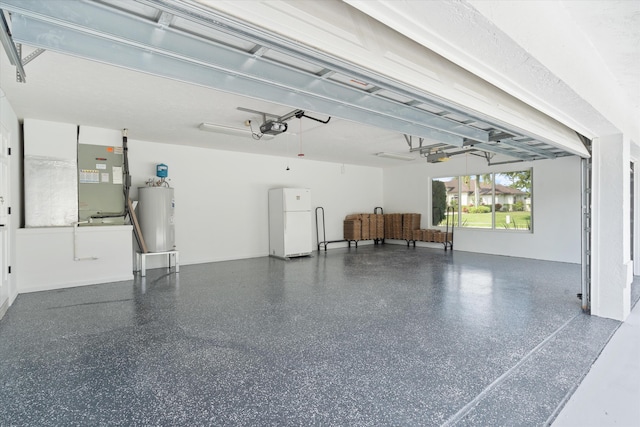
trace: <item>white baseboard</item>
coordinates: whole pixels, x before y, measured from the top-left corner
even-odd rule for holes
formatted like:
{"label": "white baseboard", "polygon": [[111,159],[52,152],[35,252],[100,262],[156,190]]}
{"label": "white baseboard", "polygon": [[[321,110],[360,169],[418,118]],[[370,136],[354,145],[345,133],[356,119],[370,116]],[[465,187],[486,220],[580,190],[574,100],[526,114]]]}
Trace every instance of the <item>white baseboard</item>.
{"label": "white baseboard", "polygon": [[8,309],[9,305],[9,302],[7,298],[2,304],[0,307],[0,319],[2,319],[6,313]]}
{"label": "white baseboard", "polygon": [[125,281],[129,281],[134,279],[133,273],[125,276],[117,276],[100,278],[99,280],[93,280],[73,282],[52,283],[44,285],[39,285],[18,289],[19,294],[52,290],[75,287],[108,283]]}

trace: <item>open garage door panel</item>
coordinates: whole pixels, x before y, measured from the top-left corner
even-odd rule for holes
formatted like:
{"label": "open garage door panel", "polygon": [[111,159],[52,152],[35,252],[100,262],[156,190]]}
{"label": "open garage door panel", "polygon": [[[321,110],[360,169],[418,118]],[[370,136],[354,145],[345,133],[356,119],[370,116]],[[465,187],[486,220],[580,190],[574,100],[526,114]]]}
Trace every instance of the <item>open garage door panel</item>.
{"label": "open garage door panel", "polygon": [[54,2],[28,2],[5,0],[2,7],[9,13],[13,42],[63,53],[297,108],[308,110],[404,134],[409,145],[397,149],[418,151],[425,156],[438,153],[451,154],[475,150],[504,155],[517,160],[550,159],[569,155],[590,156],[575,132],[445,59],[340,1],[312,2],[206,2],[154,0],[81,2],[61,0]]}

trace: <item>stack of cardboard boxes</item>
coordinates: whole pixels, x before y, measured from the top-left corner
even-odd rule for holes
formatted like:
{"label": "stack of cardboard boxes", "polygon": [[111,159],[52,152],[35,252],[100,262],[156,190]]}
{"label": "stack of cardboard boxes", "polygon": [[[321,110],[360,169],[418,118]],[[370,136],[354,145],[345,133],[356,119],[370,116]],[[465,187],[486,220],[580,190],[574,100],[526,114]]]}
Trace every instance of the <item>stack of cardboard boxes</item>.
{"label": "stack of cardboard boxes", "polygon": [[344,223],[344,239],[350,241],[383,239],[385,230],[384,227],[384,219],[382,214],[352,214],[346,216]]}
{"label": "stack of cardboard boxes", "polygon": [[413,232],[413,240],[416,241],[431,242],[444,243],[448,241],[452,241],[453,237],[453,233],[451,232],[447,233],[440,230],[434,229],[420,229]]}
{"label": "stack of cardboard boxes", "polygon": [[384,237],[390,239],[402,239],[403,221],[403,214],[385,214],[384,216],[385,232]]}
{"label": "stack of cardboard boxes", "polygon": [[421,214],[417,213],[400,213],[396,214],[355,214],[347,215],[344,222],[344,239],[350,241],[391,239],[432,242],[445,242],[444,237],[440,241],[439,230],[428,230],[420,229]]}
{"label": "stack of cardboard boxes", "polygon": [[407,213],[402,215],[402,239],[407,240],[414,240],[414,232],[420,229],[421,214],[411,213]]}

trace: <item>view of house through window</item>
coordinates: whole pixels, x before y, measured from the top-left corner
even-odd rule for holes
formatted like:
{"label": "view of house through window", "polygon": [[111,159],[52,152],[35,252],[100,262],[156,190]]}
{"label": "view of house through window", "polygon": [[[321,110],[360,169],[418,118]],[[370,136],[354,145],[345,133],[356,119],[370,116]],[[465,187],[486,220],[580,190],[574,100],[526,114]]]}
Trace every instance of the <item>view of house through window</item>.
{"label": "view of house through window", "polygon": [[432,214],[433,225],[445,225],[447,218],[457,226],[492,229],[523,230],[531,230],[532,218],[532,173],[531,169],[521,171],[445,177],[434,179],[432,183]]}

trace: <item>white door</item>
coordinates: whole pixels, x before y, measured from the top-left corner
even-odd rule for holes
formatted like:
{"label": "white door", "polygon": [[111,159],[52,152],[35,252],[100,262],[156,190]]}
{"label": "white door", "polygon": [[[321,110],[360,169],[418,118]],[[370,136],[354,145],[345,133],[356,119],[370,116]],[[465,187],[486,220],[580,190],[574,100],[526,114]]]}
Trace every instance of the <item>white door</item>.
{"label": "white door", "polygon": [[9,201],[9,176],[9,157],[8,153],[9,145],[9,131],[0,123],[0,305],[2,305],[8,297],[8,277],[9,255],[9,217],[8,213]]}
{"label": "white door", "polygon": [[8,276],[9,254],[9,233],[6,224],[4,227],[0,227],[0,267],[3,271],[0,271],[0,306],[5,303],[9,296],[8,285]]}

